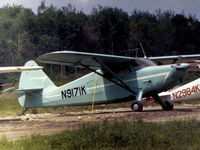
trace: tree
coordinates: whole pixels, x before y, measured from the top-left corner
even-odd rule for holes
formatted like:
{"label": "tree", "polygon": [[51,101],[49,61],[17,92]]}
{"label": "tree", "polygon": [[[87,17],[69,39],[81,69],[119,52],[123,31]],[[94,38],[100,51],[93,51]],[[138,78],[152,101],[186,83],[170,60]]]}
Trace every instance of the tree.
{"label": "tree", "polygon": [[155,16],[147,12],[143,12],[135,10],[132,14],[130,18],[130,28],[131,42],[132,42],[131,46],[132,48],[136,48],[141,47],[138,45],[140,41],[143,45],[148,56],[151,56],[156,54],[154,53],[158,50],[154,48],[155,44],[155,39],[157,32],[156,28],[157,26],[157,20]]}
{"label": "tree", "polygon": [[110,50],[111,52],[112,53],[118,54],[121,53],[119,52],[128,48],[129,32],[129,19],[128,14],[121,9],[116,8],[106,7],[99,6],[98,8],[94,9],[93,9],[91,17],[92,18],[92,22],[96,31],[105,53],[109,53]]}

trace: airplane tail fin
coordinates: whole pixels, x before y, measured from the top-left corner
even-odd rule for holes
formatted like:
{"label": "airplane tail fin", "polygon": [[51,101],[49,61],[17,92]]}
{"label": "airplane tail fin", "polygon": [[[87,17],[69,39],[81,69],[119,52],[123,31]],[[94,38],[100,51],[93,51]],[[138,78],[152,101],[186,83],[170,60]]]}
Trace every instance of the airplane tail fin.
{"label": "airplane tail fin", "polygon": [[[21,106],[26,107],[24,108],[42,107],[43,104],[42,99],[42,94],[44,89],[48,87],[56,87],[54,84],[46,74],[41,70],[35,70],[31,71],[23,71],[21,74],[19,84],[19,89],[17,90],[18,100]],[[26,63],[25,66],[38,66],[36,62],[32,60]]]}

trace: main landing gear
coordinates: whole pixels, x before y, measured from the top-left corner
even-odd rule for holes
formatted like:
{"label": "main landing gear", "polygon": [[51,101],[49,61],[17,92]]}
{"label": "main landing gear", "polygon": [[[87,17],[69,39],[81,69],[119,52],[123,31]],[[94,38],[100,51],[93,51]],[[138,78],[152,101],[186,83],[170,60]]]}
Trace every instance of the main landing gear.
{"label": "main landing gear", "polygon": [[[156,94],[152,96],[154,97],[153,98],[161,105],[163,110],[168,111],[174,110],[173,109],[173,103],[172,102],[167,100],[165,101],[164,101]],[[131,107],[132,111],[137,112],[141,112],[143,109],[143,105],[141,101],[139,101],[135,100],[131,105]]]}
{"label": "main landing gear", "polygon": [[154,96],[153,94],[153,98],[161,105],[163,110],[168,111],[174,110],[173,109],[173,103],[172,102],[167,100],[165,101],[162,100],[158,95],[159,94],[155,94]]}
{"label": "main landing gear", "polygon": [[173,103],[170,101],[166,100],[165,102],[164,100],[165,106],[162,106],[163,110],[169,111],[173,110]]}

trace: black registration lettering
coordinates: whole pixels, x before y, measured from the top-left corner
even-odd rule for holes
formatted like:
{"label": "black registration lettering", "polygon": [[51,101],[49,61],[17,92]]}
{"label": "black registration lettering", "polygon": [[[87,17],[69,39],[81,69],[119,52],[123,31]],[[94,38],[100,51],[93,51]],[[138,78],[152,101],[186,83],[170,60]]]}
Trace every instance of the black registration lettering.
{"label": "black registration lettering", "polygon": [[82,95],[86,95],[85,86],[83,86],[82,88],[81,86]]}
{"label": "black registration lettering", "polygon": [[71,90],[69,89],[67,89],[67,98],[71,98]]}
{"label": "black registration lettering", "polygon": [[78,87],[75,87],[74,90],[75,95],[74,96],[76,97],[78,93]]}
{"label": "black registration lettering", "polygon": [[66,99],[67,97],[66,90],[62,90],[64,91],[61,91],[62,99]]}
{"label": "black registration lettering", "polygon": [[77,96],[80,96],[88,94],[87,93],[85,89],[85,86],[81,86],[79,87],[75,87],[70,89],[62,90],[61,93],[62,99],[66,99],[73,98]]}

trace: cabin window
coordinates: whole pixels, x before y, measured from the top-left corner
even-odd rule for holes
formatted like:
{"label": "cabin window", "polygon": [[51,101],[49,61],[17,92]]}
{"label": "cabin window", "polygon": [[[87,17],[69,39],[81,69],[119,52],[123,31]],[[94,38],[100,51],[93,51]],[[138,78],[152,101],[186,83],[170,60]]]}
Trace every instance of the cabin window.
{"label": "cabin window", "polygon": [[125,74],[131,73],[131,69],[128,63],[126,66],[122,66],[124,67],[120,69],[117,74],[120,76],[127,75]]}
{"label": "cabin window", "polygon": [[[121,65],[122,64],[117,64],[113,67],[112,67],[111,71],[118,75],[119,76],[123,76],[129,73],[131,73],[131,69],[129,64],[125,64]],[[113,78],[113,76],[109,73],[105,71],[104,74],[107,78]]]}

